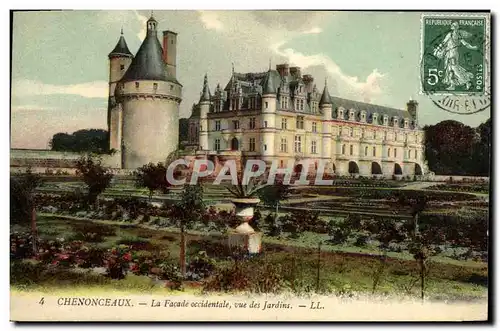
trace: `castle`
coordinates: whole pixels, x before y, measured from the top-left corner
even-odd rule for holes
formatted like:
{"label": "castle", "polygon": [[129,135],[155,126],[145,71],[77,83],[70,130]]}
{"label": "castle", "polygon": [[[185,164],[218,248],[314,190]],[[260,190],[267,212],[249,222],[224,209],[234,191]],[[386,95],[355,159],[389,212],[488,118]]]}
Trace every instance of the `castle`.
{"label": "castle", "polygon": [[[286,167],[302,159],[316,160],[308,171],[315,172],[319,159],[326,163],[325,172],[342,176],[393,177],[419,177],[428,172],[424,157],[424,132],[418,125],[417,102],[409,99],[405,110],[364,103],[330,96],[326,80],[322,93],[318,89],[311,75],[302,75],[300,67],[291,67],[287,64],[279,64],[275,68],[259,73],[235,73],[234,69],[227,85],[223,88],[218,84],[213,95],[210,91],[207,74],[205,76],[200,100],[193,108],[193,112],[189,120],[189,142],[197,151],[197,158],[207,158],[220,165],[226,160],[247,157],[258,158],[270,163],[277,161],[280,167]],[[294,171],[302,171],[300,163]]]}
{"label": "castle", "polygon": [[176,59],[177,33],[170,31],[163,31],[163,46],[159,41],[157,35],[157,22],[152,16],[147,22],[147,34],[135,56],[130,51],[123,35],[123,30],[116,46],[109,55],[109,82],[108,127],[110,148],[117,151],[118,159],[115,167],[125,169],[134,169],[150,162],[164,162],[169,154],[178,148],[178,138],[179,106],[182,100],[182,86],[176,78]]}

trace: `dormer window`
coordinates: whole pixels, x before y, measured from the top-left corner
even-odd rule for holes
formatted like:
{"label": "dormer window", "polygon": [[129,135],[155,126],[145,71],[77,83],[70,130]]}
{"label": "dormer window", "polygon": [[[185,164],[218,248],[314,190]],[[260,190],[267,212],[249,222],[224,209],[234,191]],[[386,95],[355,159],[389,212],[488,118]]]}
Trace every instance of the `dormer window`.
{"label": "dormer window", "polygon": [[388,116],[386,115],[384,115],[383,119],[383,123],[384,125],[388,125]]}
{"label": "dormer window", "polygon": [[362,122],[366,122],[366,113],[367,112],[363,111],[361,113],[361,120]]}
{"label": "dormer window", "polygon": [[138,88],[139,88],[139,82],[135,82],[135,87]]}
{"label": "dormer window", "polygon": [[349,115],[349,120],[354,120],[354,110],[350,110]]}
{"label": "dormer window", "polygon": [[155,90],[156,91],[158,87],[158,84],[157,83],[153,83],[153,90]]}
{"label": "dormer window", "polygon": [[409,126],[409,121],[410,120],[406,119],[404,121],[404,128],[408,128]]}
{"label": "dormer window", "polygon": [[344,119],[344,109],[340,108],[339,110],[338,108],[338,119]]}
{"label": "dormer window", "polygon": [[398,127],[398,124],[399,122],[397,117],[396,116],[393,120],[393,125],[394,127]]}
{"label": "dormer window", "polygon": [[375,113],[372,115],[372,123],[374,124],[378,124],[378,115],[379,114]]}

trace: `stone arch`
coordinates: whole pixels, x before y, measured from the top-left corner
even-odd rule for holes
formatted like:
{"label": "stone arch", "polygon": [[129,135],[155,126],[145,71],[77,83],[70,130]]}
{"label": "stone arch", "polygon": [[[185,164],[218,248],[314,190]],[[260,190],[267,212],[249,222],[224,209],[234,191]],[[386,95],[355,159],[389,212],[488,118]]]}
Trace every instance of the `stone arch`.
{"label": "stone arch", "polygon": [[235,151],[239,150],[239,142],[237,138],[235,137],[234,136],[231,140],[230,146],[231,144],[231,150]]}
{"label": "stone arch", "polygon": [[394,175],[402,175],[403,173],[402,174],[402,170],[401,166],[397,163],[395,163],[394,168]]}
{"label": "stone arch", "polygon": [[380,164],[376,162],[372,162],[371,167],[371,174],[374,175],[380,175],[382,174],[382,170]]}
{"label": "stone arch", "polygon": [[414,172],[416,176],[422,176],[423,174],[423,172],[421,166],[417,163],[415,163],[415,170]]}
{"label": "stone arch", "polygon": [[359,174],[359,168],[356,162],[352,161],[350,161],[348,165],[348,170],[349,174]]}

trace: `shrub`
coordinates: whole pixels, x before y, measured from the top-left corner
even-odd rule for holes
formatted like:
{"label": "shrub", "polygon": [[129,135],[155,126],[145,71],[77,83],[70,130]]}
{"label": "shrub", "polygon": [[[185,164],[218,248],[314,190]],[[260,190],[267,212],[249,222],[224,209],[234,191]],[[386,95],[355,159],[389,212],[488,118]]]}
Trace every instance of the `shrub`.
{"label": "shrub", "polygon": [[121,245],[117,247],[107,251],[104,257],[104,264],[106,268],[106,275],[113,279],[122,279],[125,277],[127,270],[129,270],[130,261],[132,260],[132,256],[127,246]]}
{"label": "shrub", "polygon": [[206,278],[211,275],[215,268],[215,263],[214,259],[210,258],[205,251],[201,251],[192,259],[187,268],[186,276],[188,280],[197,281]]}

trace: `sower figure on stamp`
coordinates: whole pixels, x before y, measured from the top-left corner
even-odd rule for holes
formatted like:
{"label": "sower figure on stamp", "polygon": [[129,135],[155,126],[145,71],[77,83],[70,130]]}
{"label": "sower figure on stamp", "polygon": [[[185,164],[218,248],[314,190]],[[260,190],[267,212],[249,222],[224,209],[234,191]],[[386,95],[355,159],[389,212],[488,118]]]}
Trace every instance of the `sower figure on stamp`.
{"label": "sower figure on stamp", "polygon": [[472,80],[474,75],[459,64],[459,47],[462,45],[471,50],[476,50],[479,48],[470,44],[465,39],[470,37],[473,35],[466,31],[459,29],[459,25],[456,21],[451,24],[451,31],[447,34],[443,40],[434,50],[433,54],[440,59],[444,57],[445,75],[443,82],[449,85],[447,89],[450,90],[454,90],[456,86],[465,85],[467,90],[470,89]]}

